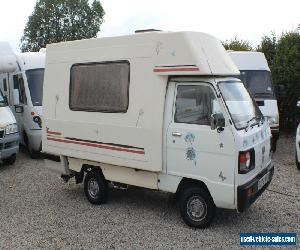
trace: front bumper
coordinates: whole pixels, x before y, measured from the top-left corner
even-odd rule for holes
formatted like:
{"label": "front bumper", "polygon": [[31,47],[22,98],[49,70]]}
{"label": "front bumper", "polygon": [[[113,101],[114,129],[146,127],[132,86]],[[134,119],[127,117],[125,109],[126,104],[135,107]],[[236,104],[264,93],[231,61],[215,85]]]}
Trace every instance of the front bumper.
{"label": "front bumper", "polygon": [[4,138],[0,140],[0,159],[4,159],[8,158],[13,155],[18,153],[19,149],[19,135],[18,133],[14,133],[14,134],[7,135],[6,134]]}
{"label": "front bumper", "polygon": [[[237,187],[237,208],[238,212],[242,212],[249,208],[252,203],[254,203],[257,198],[263,193],[270,183],[274,174],[274,168],[273,163],[270,163],[270,165],[251,180],[245,184],[242,185]],[[269,171],[270,173],[270,177],[268,182],[259,190],[258,189],[258,184],[259,180]]]}

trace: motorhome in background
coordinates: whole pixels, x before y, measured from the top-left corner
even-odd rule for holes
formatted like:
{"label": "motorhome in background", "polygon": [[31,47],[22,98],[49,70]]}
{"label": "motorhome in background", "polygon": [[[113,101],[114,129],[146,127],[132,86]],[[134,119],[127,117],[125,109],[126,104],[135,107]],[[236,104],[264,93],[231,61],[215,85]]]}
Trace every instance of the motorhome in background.
{"label": "motorhome in background", "polygon": [[270,139],[271,135],[269,125],[240,80],[231,76],[240,74],[219,40],[207,34],[195,32],[152,32],[119,37],[92,39],[47,45],[47,51],[43,103],[43,151],[61,156],[61,164],[58,169],[66,181],[75,176],[76,183],[84,182],[84,189],[87,199],[95,205],[107,201],[107,185],[110,181],[115,185],[130,185],[176,193],[180,200],[180,209],[183,220],[189,225],[195,227],[205,227],[209,225],[215,213],[215,207],[234,209],[241,212],[247,209],[263,192],[271,181],[274,169],[270,154]]}
{"label": "motorhome in background", "polygon": [[[4,164],[10,165],[14,163],[16,159],[16,156],[19,150],[19,140],[18,127],[14,116],[11,110],[8,105],[7,101],[7,97],[5,97],[0,88],[0,161],[2,160]],[[9,46],[7,42],[0,42],[0,74],[3,72],[13,72],[17,67],[14,57],[14,55]],[[7,88],[7,83],[6,81],[4,87]]]}
{"label": "motorhome in background", "polygon": [[19,127],[20,139],[22,144],[26,145],[32,158],[38,158],[41,150],[41,132],[42,98],[43,82],[45,59],[45,50],[41,50],[40,52],[35,52],[19,53],[14,55],[17,66],[16,70],[13,72],[6,72],[2,71],[0,75],[0,88],[7,99],[9,105],[15,114],[16,119]]}
{"label": "motorhome in background", "polygon": [[272,136],[272,149],[275,153],[276,149],[277,141],[279,137],[279,115],[276,97],[274,88],[272,80],[271,72],[266,59],[263,53],[259,52],[247,51],[229,51],[230,56],[240,71],[240,77],[246,87],[252,95],[257,103],[263,115],[268,118],[269,123],[271,128]]}

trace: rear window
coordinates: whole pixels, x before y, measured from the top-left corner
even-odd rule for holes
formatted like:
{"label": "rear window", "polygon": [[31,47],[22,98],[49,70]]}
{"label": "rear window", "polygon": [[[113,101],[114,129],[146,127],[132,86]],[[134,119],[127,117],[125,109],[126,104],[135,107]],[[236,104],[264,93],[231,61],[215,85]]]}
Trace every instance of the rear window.
{"label": "rear window", "polygon": [[127,112],[129,100],[129,90],[130,66],[128,61],[119,61],[117,62],[94,63],[82,64],[77,64],[72,66],[71,71],[70,96],[70,101],[69,105],[71,110],[76,110],[114,113],[116,112],[123,113]]}

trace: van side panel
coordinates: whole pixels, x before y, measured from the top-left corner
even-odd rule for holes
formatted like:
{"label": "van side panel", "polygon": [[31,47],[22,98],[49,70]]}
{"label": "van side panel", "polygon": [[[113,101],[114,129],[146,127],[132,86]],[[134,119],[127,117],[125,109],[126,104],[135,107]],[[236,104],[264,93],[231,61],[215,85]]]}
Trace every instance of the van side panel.
{"label": "van side panel", "polygon": [[[149,71],[149,68],[153,68],[148,58],[125,58],[130,64],[129,103],[128,109],[126,113],[109,113],[78,111],[72,111],[69,107],[70,70],[73,64],[81,62],[95,62],[94,54],[101,55],[103,51],[100,48],[95,51],[87,50],[84,54],[80,50],[81,55],[85,55],[79,62],[79,56],[77,60],[65,62],[55,62],[47,63],[45,77],[44,94],[44,111],[45,123],[43,137],[43,151],[49,152],[55,154],[62,154],[67,156],[85,159],[114,165],[118,165],[152,171],[162,171],[162,134],[164,106],[166,88],[167,76],[158,76]],[[114,61],[114,58],[107,58],[106,61]],[[80,53],[75,51],[68,52],[73,54]],[[102,57],[98,61],[103,61]]]}

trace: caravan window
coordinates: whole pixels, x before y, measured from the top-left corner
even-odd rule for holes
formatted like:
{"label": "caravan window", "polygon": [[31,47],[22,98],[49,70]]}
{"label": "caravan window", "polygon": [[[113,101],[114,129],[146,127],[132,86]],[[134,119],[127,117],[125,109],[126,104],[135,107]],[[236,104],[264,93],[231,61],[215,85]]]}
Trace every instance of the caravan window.
{"label": "caravan window", "polygon": [[69,104],[71,110],[93,111],[114,113],[112,112],[126,112],[128,108],[129,96],[129,75],[130,67],[129,62],[121,61],[116,62],[94,63],[73,65],[71,69],[70,97]]}

